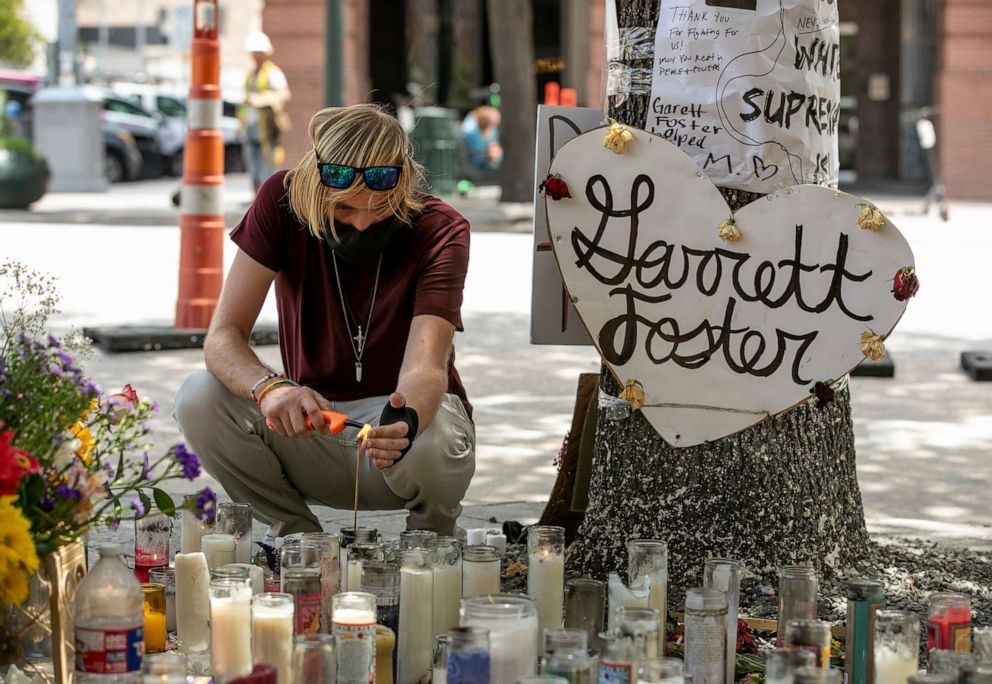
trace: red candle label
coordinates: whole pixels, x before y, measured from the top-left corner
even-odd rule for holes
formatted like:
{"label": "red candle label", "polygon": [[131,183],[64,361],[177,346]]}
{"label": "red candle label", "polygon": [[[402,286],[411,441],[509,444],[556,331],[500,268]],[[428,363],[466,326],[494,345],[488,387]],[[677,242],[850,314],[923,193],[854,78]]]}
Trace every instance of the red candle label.
{"label": "red candle label", "polygon": [[322,602],[322,597],[320,593],[313,593],[309,594],[295,594],[295,630],[296,634],[314,634],[319,633]]}
{"label": "red candle label", "polygon": [[633,671],[633,663],[628,663],[612,662],[601,660],[599,668],[599,684],[630,684],[635,681]]}
{"label": "red candle label", "polygon": [[144,626],[128,630],[110,630],[86,628],[77,626],[75,632],[75,672],[106,674],[121,674],[133,672],[140,672],[144,653]]}
{"label": "red candle label", "polygon": [[970,608],[962,607],[960,608],[953,608],[944,613],[931,616],[927,621],[928,650],[948,650],[960,652],[971,652],[971,613]]}

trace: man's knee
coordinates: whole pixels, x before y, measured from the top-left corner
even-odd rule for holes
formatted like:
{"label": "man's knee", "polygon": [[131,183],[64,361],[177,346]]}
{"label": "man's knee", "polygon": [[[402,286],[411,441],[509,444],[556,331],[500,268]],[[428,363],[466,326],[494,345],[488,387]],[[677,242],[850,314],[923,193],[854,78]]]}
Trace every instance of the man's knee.
{"label": "man's knee", "polygon": [[199,370],[186,377],[176,394],[173,414],[186,438],[193,439],[201,432],[201,427],[209,430],[209,426],[214,425],[224,403],[232,397],[231,393],[213,374],[206,370]]}
{"label": "man's knee", "polygon": [[460,404],[452,403],[450,395],[442,405],[430,426],[415,441],[405,460],[410,460],[407,472],[424,489],[437,492],[440,497],[461,499],[474,473],[475,467],[475,430]]}

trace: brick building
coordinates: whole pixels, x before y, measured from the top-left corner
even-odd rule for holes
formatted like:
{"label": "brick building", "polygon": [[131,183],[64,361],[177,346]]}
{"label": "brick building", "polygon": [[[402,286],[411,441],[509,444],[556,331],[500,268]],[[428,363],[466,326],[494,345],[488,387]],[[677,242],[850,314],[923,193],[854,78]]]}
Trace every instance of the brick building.
{"label": "brick building", "polygon": [[[915,117],[920,108],[935,107],[941,169],[951,198],[992,200],[992,184],[984,180],[984,167],[992,162],[992,118],[985,114],[992,102],[992,0],[841,0],[843,110],[841,164],[863,184],[902,182],[921,183],[927,169],[916,138]],[[426,100],[465,109],[473,90],[486,86],[492,79],[483,0],[266,0],[261,22],[276,46],[276,61],[286,70],[295,96],[289,110],[296,124],[289,143],[290,159],[295,158],[306,146],[306,120],[328,101],[325,91],[327,7],[339,3],[342,15],[340,30],[343,44],[343,102],[390,101],[411,82],[424,89]],[[535,86],[552,79],[577,89],[580,105],[602,106],[604,8],[606,0],[534,0]],[[451,45],[450,52],[438,53],[441,43]]]}

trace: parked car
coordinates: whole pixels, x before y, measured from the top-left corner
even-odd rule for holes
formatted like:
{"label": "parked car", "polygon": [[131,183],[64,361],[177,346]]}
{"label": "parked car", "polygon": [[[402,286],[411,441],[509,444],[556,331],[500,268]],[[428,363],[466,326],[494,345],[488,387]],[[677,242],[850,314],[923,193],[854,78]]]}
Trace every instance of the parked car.
{"label": "parked car", "polygon": [[[169,131],[169,143],[164,145],[166,156],[164,172],[177,177],[182,174],[183,156],[187,127],[187,116],[186,97],[165,86],[119,82],[112,85],[112,89],[116,94],[129,100],[148,111],[162,116],[167,123]],[[241,124],[237,117],[237,105],[224,101],[221,127],[224,144],[225,172],[241,172],[245,170],[240,137]]]}
{"label": "parked car", "polygon": [[160,115],[150,112],[132,101],[105,90],[102,120],[113,124],[130,132],[134,138],[143,158],[141,178],[156,178],[164,173],[172,158],[181,148],[182,136]]}
{"label": "parked car", "polygon": [[112,183],[137,180],[142,175],[142,155],[132,134],[127,130],[109,122],[104,122],[102,129],[105,147],[104,174],[108,181]]}

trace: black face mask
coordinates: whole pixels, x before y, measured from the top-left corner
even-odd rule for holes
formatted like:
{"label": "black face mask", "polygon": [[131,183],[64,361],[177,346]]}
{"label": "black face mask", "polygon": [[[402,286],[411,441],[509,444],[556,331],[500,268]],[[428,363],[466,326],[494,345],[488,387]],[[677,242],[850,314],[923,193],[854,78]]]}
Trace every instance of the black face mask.
{"label": "black face mask", "polygon": [[326,242],[337,256],[352,264],[360,264],[373,261],[383,253],[393,234],[394,228],[394,220],[390,218],[372,225],[363,231],[359,231],[350,225],[335,221],[334,224],[339,240],[335,240],[333,235],[328,230],[325,236]]}

